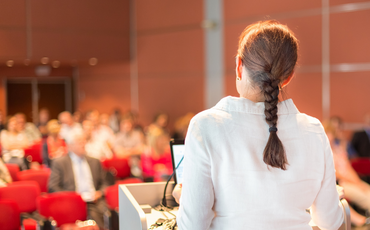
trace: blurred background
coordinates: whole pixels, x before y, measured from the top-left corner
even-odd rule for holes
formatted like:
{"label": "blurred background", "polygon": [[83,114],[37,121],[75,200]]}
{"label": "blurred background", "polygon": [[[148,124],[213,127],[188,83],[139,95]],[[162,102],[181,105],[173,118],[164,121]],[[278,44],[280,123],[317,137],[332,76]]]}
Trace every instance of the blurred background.
{"label": "blurred background", "polygon": [[112,1],[84,0],[46,1],[15,0],[11,1],[0,1],[0,108],[5,116],[23,111],[30,122],[37,119],[40,108],[48,107],[51,118],[56,118],[61,111],[84,111],[96,109],[103,113],[110,113],[117,108],[123,111],[133,110],[140,115],[140,123],[148,125],[158,111],[166,112],[170,118],[170,128],[174,123],[175,119],[189,112],[195,113],[211,107],[222,97],[228,95],[238,96],[235,87],[235,56],[239,34],[248,24],[265,19],[276,19],[293,30],[300,42],[299,64],[294,79],[287,88],[285,97],[293,98],[299,110],[322,120],[333,115],[342,117],[348,129],[354,129],[363,122],[365,114],[370,111],[369,97],[370,73],[370,1],[330,0],[267,0],[259,1],[239,0],[225,1],[207,0],[203,1],[193,0],[182,1],[162,0],[130,0]]}
{"label": "blurred background", "polygon": [[[274,19],[286,25],[293,31],[300,42],[299,59],[294,78],[284,90],[284,99],[292,98],[300,111],[324,121],[324,125],[333,150],[339,184],[345,187],[346,198],[352,201],[351,221],[354,226],[370,226],[370,102],[370,0],[202,0],[175,1],[171,0],[68,0],[60,1],[38,0],[0,0],[0,157],[0,176],[7,174],[7,178],[0,178],[0,191],[6,191],[7,184],[31,178],[34,173],[43,175],[39,188],[44,192],[56,191],[48,179],[53,171],[52,163],[57,158],[67,157],[68,151],[72,151],[78,132],[86,151],[81,152],[99,160],[106,171],[106,178],[100,178],[107,187],[104,194],[110,211],[114,214],[118,207],[118,184],[158,181],[166,181],[173,168],[169,142],[170,138],[184,140],[190,120],[196,113],[212,107],[222,98],[229,95],[238,96],[235,87],[235,58],[239,35],[247,25],[261,20]],[[20,225],[0,214],[0,229],[2,223]],[[345,181],[362,192],[361,196],[346,188]],[[118,214],[115,219],[110,221],[115,227],[109,229],[118,229]],[[27,195],[34,206],[36,198]],[[23,194],[31,194],[21,190]]]}

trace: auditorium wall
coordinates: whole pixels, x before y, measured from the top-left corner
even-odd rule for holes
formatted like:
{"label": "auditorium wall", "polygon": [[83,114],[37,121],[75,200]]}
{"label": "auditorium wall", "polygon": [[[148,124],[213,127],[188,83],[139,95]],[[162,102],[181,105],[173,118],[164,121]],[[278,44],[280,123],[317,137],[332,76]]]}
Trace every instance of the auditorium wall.
{"label": "auditorium wall", "polygon": [[[370,19],[370,1],[352,0],[313,0],[307,1],[285,0],[278,1],[272,0],[255,1],[237,0],[229,1],[223,0],[223,14],[224,86],[224,96],[231,95],[236,96],[234,67],[238,38],[245,26],[258,20],[275,19],[289,26],[300,41],[299,60],[294,79],[285,90],[284,98],[293,98],[300,111],[322,119],[327,110],[327,115],[339,115],[349,124],[361,123],[366,112],[370,112],[370,105],[367,100],[370,96],[368,88],[370,84],[370,29],[368,23]],[[81,65],[70,71],[76,83],[75,108],[84,111],[95,108],[103,112],[110,112],[117,107],[125,111],[134,108],[140,115],[140,119],[144,125],[149,124],[158,111],[168,112],[173,122],[178,117],[188,112],[196,113],[206,108],[205,103],[206,86],[205,75],[205,31],[202,27],[202,23],[205,18],[205,1],[192,0],[179,2],[168,0],[135,0],[135,13],[130,16],[135,19],[134,29],[136,45],[131,53],[131,58],[123,57],[106,61],[98,59],[97,66]],[[1,58],[25,55],[25,40],[19,41],[18,34],[26,19],[20,18],[11,23],[7,18],[10,14],[3,14],[2,22],[9,22],[15,28],[0,24],[1,43],[7,37],[6,45],[0,46]],[[9,68],[2,64],[0,71],[0,109],[5,110],[5,93],[2,79],[9,76],[25,76],[24,69]],[[55,29],[40,27],[44,21],[36,20],[37,26],[36,33],[48,32],[53,33]],[[323,74],[323,66],[328,61],[330,74]],[[79,32],[91,32],[95,27],[91,24],[88,31]],[[18,11],[25,11],[24,4]],[[128,14],[128,7],[121,12]],[[116,33],[106,33],[111,37]],[[107,51],[101,55],[108,57]],[[101,30],[105,26],[98,24]],[[122,43],[127,43],[127,39],[123,39]],[[99,50],[103,50],[105,46],[100,46]],[[137,76],[137,83],[132,81]],[[325,3],[329,6],[326,12]],[[117,32],[120,37],[125,35]],[[122,23],[118,19],[116,24]],[[110,43],[104,40],[103,44]],[[11,46],[15,41],[17,45]],[[323,104],[325,100],[330,103]],[[124,23],[125,28],[129,25]],[[114,44],[118,45],[117,39]]]}

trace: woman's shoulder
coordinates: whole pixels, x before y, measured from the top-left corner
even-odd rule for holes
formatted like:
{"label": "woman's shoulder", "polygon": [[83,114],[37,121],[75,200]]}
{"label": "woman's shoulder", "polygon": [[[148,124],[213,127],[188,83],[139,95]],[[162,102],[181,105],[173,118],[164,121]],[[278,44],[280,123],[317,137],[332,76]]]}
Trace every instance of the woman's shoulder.
{"label": "woman's shoulder", "polygon": [[317,133],[325,133],[324,129],[320,120],[314,117],[303,113],[299,113],[297,117],[297,122],[300,127],[306,129],[304,130],[309,131]]}

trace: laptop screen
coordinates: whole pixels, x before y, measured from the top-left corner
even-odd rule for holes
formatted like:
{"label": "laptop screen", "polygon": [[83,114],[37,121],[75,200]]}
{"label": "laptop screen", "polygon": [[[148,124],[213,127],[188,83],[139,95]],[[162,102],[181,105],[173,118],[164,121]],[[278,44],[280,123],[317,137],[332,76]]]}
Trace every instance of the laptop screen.
{"label": "laptop screen", "polygon": [[181,162],[180,166],[179,164],[182,159],[184,155],[184,151],[185,147],[184,144],[184,140],[171,140],[170,144],[171,148],[172,162],[173,166],[173,170],[175,170],[178,165],[179,165],[174,175],[175,180],[175,184],[177,184],[182,183],[183,179],[183,162]]}

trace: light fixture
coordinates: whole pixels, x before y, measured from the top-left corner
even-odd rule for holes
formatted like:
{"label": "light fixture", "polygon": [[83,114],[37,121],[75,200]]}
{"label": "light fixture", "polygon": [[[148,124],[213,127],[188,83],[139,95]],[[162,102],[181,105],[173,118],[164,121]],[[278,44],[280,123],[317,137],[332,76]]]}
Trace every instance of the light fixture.
{"label": "light fixture", "polygon": [[8,60],[6,63],[7,66],[9,67],[13,67],[14,63],[14,60]]}
{"label": "light fixture", "polygon": [[41,64],[48,64],[49,62],[49,58],[47,57],[42,57],[40,61],[41,61]]}
{"label": "light fixture", "polygon": [[51,67],[48,65],[39,65],[35,67],[35,72],[36,76],[41,77],[46,77],[50,75],[51,71]]}
{"label": "light fixture", "polygon": [[52,62],[52,67],[54,68],[58,68],[60,65],[60,61],[56,60]]}
{"label": "light fixture", "polygon": [[89,63],[92,67],[93,66],[97,65],[98,61],[98,59],[96,58],[91,58],[89,59]]}

